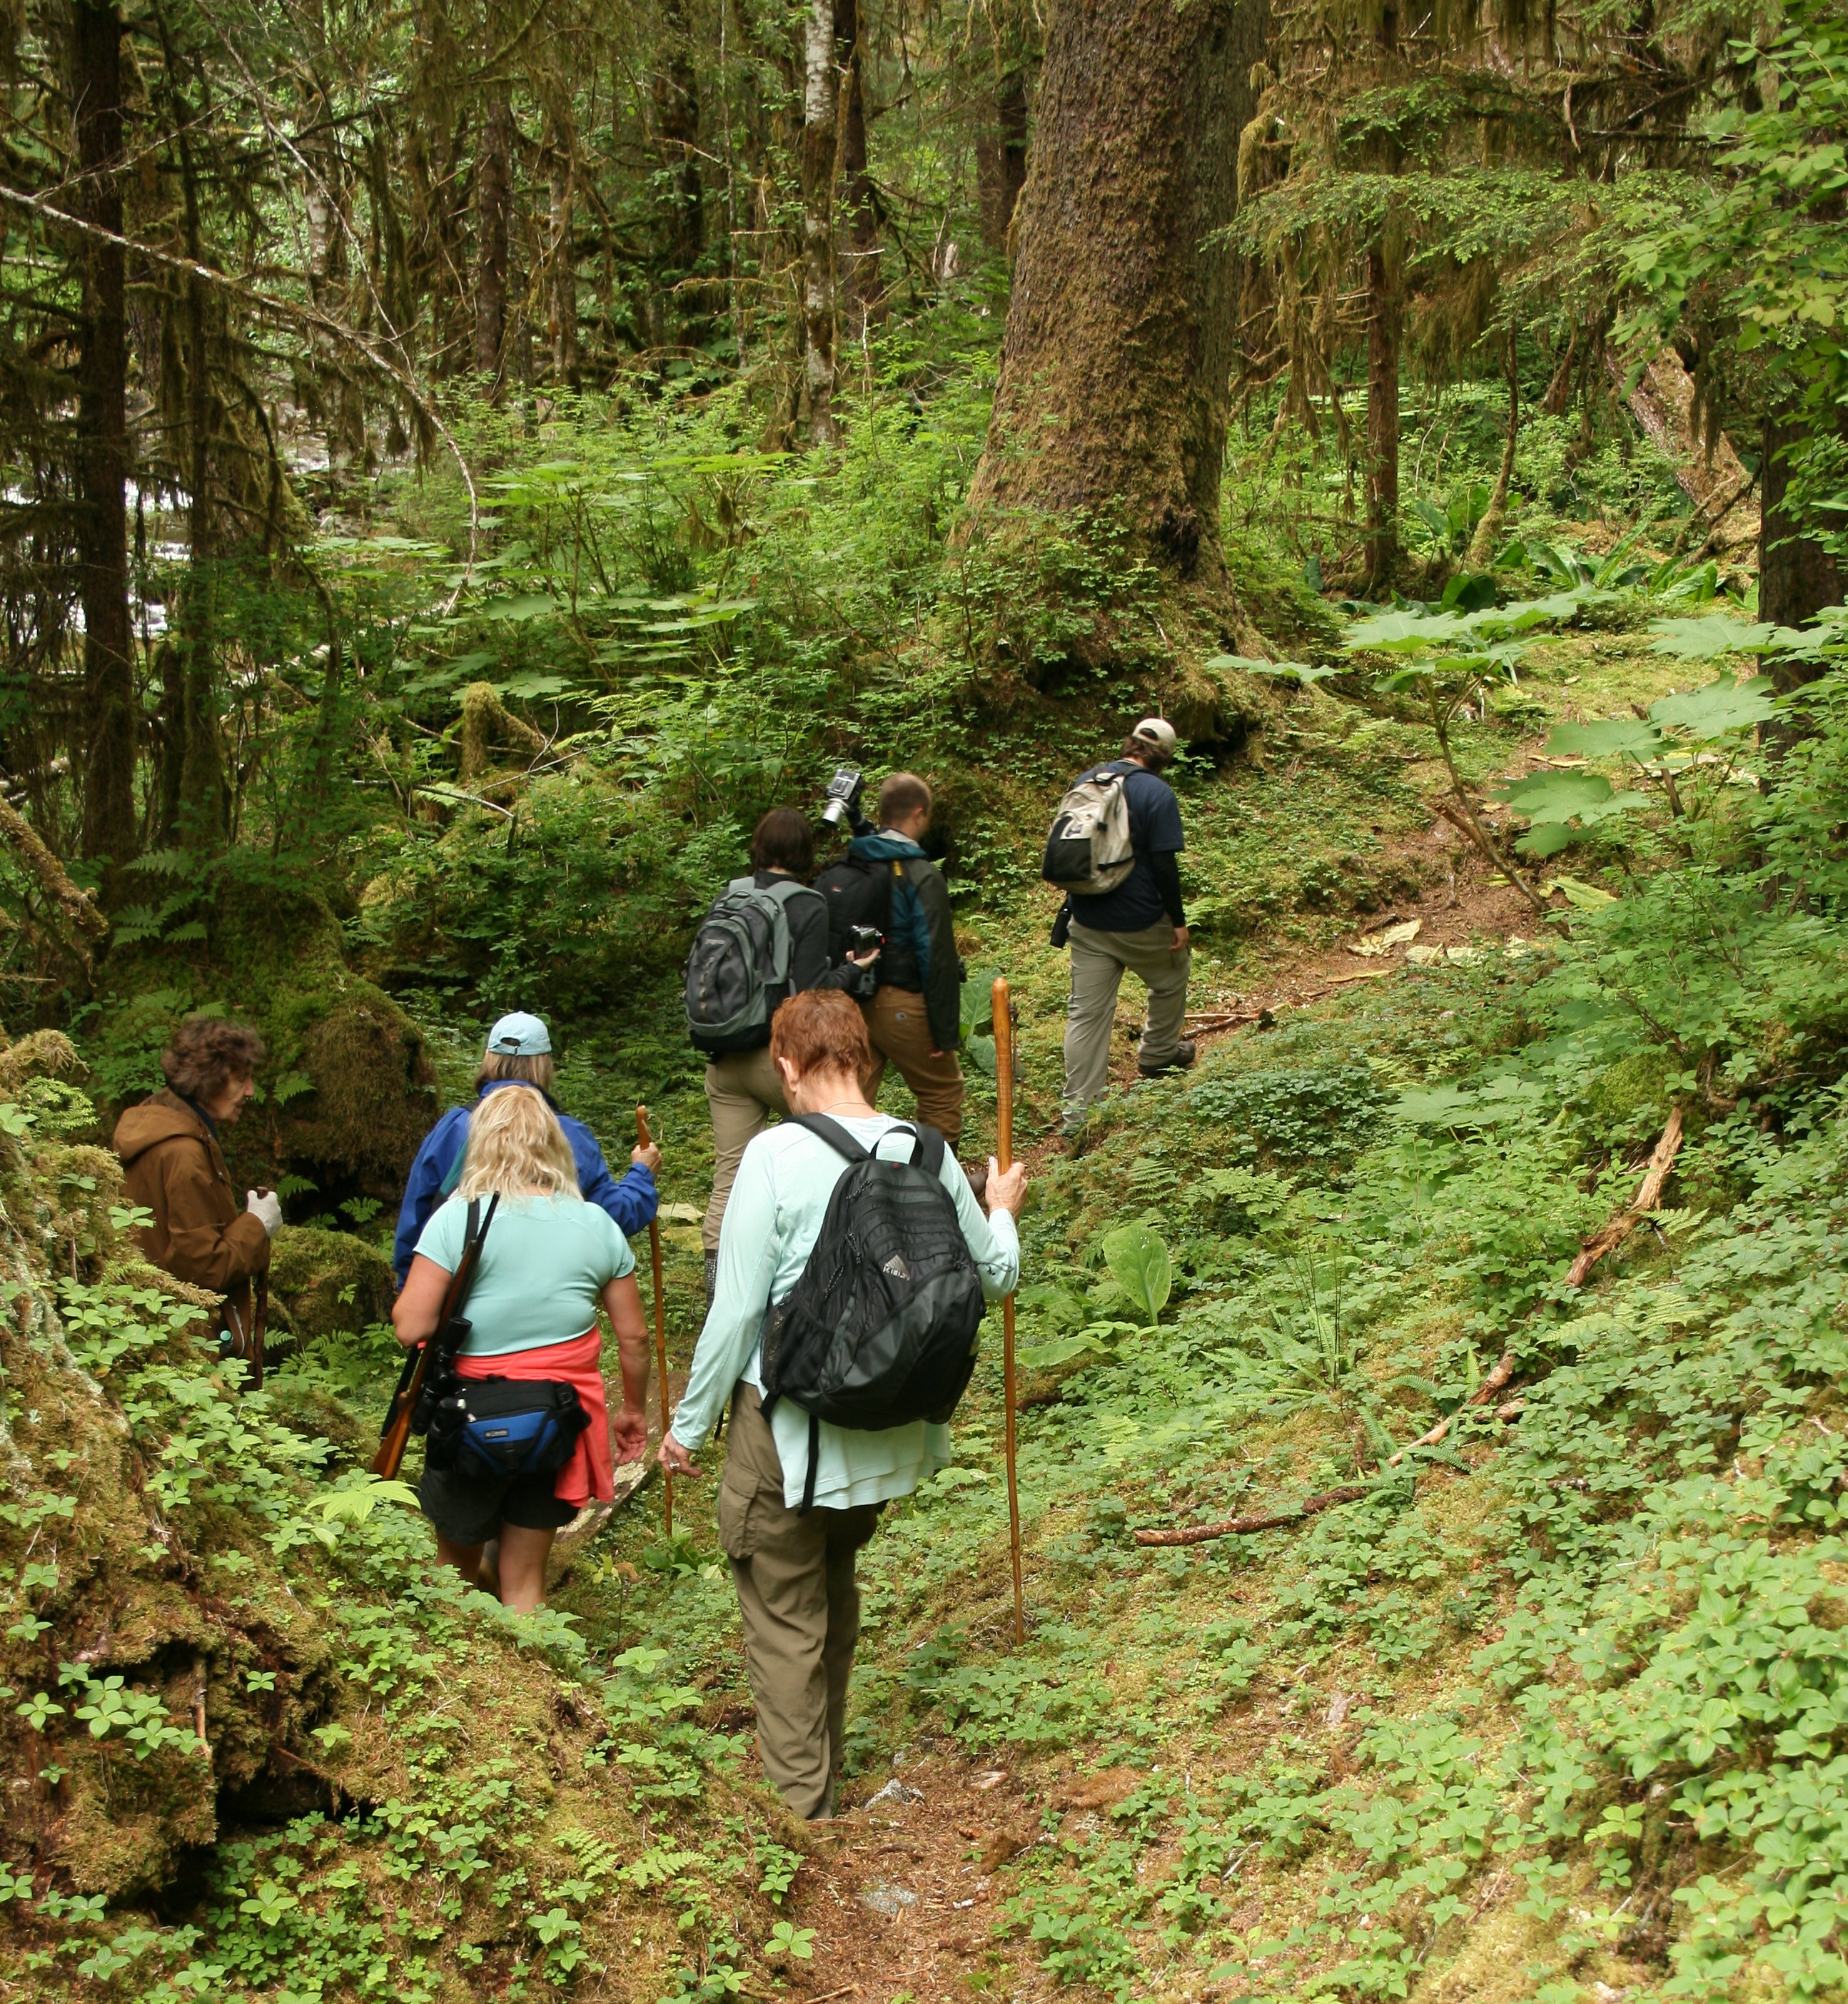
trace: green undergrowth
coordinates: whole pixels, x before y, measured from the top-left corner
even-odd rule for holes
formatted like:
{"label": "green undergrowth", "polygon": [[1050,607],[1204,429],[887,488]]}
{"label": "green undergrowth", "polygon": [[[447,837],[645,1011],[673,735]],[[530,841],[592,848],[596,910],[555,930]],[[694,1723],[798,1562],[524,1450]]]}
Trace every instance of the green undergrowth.
{"label": "green undergrowth", "polygon": [[545,1998],[616,1980],[623,1995],[714,1999],[734,1992],[761,1958],[794,1862],[777,1817],[738,1778],[739,1739],[700,1722],[699,1701],[647,1638],[619,1650],[591,1642],[563,1613],[511,1617],[440,1570],[408,1484],[377,1482],[353,1458],[371,1447],[358,1405],[376,1412],[378,1330],[343,1381],[328,1342],[255,1393],[204,1339],[195,1301],[132,1258],[114,1158],[72,1139],[95,1124],[88,1102],[28,1058],[68,1067],[68,1045],[2,1055],[0,1400],[0,1560],[6,1596],[0,1654],[0,1759],[9,1809],[0,1883],[0,1995],[178,2004],[233,1999]]}
{"label": "green undergrowth", "polygon": [[[1842,1994],[1848,1901],[1848,1417],[1840,1389],[1848,1365],[1848,916],[1838,841],[1848,761],[1839,688],[1812,696],[1818,734],[1783,755],[1767,789],[1727,788],[1699,818],[1631,832],[1622,864],[1596,864],[1617,891],[1536,941],[1421,969],[1222,1043],[1196,1074],[1129,1092],[1082,1157],[1047,1167],[1026,1224],[1021,1484],[1030,1636],[1012,1645],[996,1331],[956,1431],[957,1463],[887,1515],[863,1565],[868,1617],[847,1733],[858,1792],[928,1746],[1008,1772],[993,1810],[1022,1847],[993,1877],[1003,1956],[1119,1997],[1743,1999]],[[566,1599],[622,1641],[663,1632],[712,1718],[744,1717],[736,1624],[703,1488],[680,1486],[675,1541],[632,1518]],[[1686,1133],[1662,1206],[1573,1290],[1565,1276],[1583,1239],[1631,1198],[1645,1159],[1678,1108]],[[1134,1529],[1215,1522],[1359,1484],[1360,1496],[1281,1527],[1168,1550],[1134,1544]],[[1050,1096],[1057,1058],[1050,1033],[1026,1039],[1028,1102]],[[1471,1401],[1504,1354],[1512,1372],[1482,1403]]]}

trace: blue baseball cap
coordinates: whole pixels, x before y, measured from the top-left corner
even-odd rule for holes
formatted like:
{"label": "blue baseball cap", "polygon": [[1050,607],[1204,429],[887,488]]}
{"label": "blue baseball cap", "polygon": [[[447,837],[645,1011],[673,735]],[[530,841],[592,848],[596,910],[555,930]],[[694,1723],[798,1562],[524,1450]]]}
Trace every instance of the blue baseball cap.
{"label": "blue baseball cap", "polygon": [[514,1056],[534,1056],[551,1053],[552,1047],[546,1025],[537,1016],[524,1012],[514,1012],[501,1017],[491,1028],[486,1049],[491,1054]]}

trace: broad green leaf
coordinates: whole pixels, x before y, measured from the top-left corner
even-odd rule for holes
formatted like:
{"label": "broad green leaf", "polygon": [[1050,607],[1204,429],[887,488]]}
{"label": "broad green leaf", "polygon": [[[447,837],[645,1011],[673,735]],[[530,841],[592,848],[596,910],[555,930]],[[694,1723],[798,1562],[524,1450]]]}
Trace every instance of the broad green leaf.
{"label": "broad green leaf", "polygon": [[1457,615],[1442,614],[1433,616],[1397,610],[1355,622],[1344,636],[1344,644],[1349,648],[1403,653],[1425,652],[1464,635],[1469,629],[1469,620]]}
{"label": "broad green leaf", "polygon": [[1702,742],[1766,720],[1773,716],[1774,688],[1769,678],[1761,676],[1737,683],[1724,673],[1713,683],[1699,690],[1661,699],[1650,706],[1651,717],[1664,727],[1684,730]]}
{"label": "broad green leaf", "polygon": [[1548,755],[1603,758],[1624,756],[1642,761],[1657,757],[1664,744],[1660,728],[1652,721],[1621,717],[1581,723],[1560,725],[1550,734],[1546,748]]}
{"label": "broad green leaf", "polygon": [[1108,1355],[1108,1347],[1094,1331],[1086,1330],[1073,1335],[1057,1337],[1042,1344],[1024,1346],[1018,1351],[1018,1360],[1023,1367],[1034,1370],[1052,1369],[1089,1351]]}
{"label": "broad green leaf", "polygon": [[523,594],[489,600],[482,609],[482,616],[490,620],[512,622],[524,622],[554,615],[559,608],[551,597],[538,594]]}
{"label": "broad green leaf", "polygon": [[1777,629],[1770,624],[1749,624],[1720,613],[1695,618],[1671,618],[1653,620],[1649,631],[1654,636],[1653,651],[1686,659],[1710,659],[1738,652],[1760,650],[1773,642]]}
{"label": "broad green leaf", "polygon": [[1505,1078],[1492,1080],[1479,1090],[1472,1091],[1448,1085],[1407,1091],[1390,1111],[1394,1120],[1422,1126],[1472,1126],[1494,1124],[1517,1118],[1545,1098],[1545,1089],[1538,1081]]}
{"label": "broad green leaf", "polygon": [[1534,774],[1498,794],[1517,812],[1534,822],[1563,822],[1580,816],[1611,801],[1614,790],[1609,781],[1597,773],[1582,771],[1548,771]]}
{"label": "broad green leaf", "polygon": [[1118,1228],[1104,1235],[1102,1245],[1109,1271],[1134,1305],[1145,1313],[1149,1326],[1155,1326],[1171,1291],[1172,1268],[1168,1249],[1159,1235],[1146,1225],[1137,1224]]}

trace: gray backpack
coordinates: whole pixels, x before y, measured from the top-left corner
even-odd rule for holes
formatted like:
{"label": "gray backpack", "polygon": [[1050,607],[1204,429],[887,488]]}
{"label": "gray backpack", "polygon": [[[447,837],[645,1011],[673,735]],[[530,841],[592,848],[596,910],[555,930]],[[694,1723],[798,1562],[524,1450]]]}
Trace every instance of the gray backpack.
{"label": "gray backpack", "polygon": [[1044,880],[1071,895],[1100,897],[1120,887],[1131,874],[1135,860],[1123,774],[1099,768],[1079,777],[1064,797],[1047,839],[1042,874]]}
{"label": "gray backpack", "polygon": [[684,1007],[688,1032],[696,1048],[713,1055],[761,1048],[768,1043],[771,1016],[788,994],[791,943],[786,908],[791,897],[819,895],[794,878],[780,880],[766,889],[747,877],[731,881],[700,925],[684,968]]}

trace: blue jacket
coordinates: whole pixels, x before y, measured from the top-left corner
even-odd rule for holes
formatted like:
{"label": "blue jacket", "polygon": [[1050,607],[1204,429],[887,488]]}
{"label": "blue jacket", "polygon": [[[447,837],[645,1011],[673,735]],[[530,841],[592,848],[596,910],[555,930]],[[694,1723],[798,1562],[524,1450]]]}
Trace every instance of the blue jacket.
{"label": "blue jacket", "polygon": [[[470,1109],[464,1107],[447,1110],[424,1139],[410,1172],[396,1231],[394,1263],[398,1286],[403,1287],[419,1238],[430,1216],[454,1186],[450,1172],[458,1167],[466,1140]],[[633,1164],[619,1182],[613,1177],[593,1133],[582,1122],[559,1112],[560,1123],[573,1150],[583,1198],[606,1210],[626,1238],[637,1234],[655,1218],[659,1197],[652,1174],[645,1166]],[[515,1081],[493,1081],[482,1087],[483,1094]]]}

